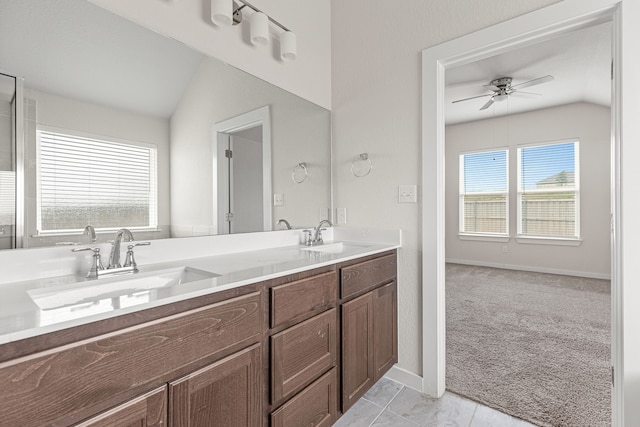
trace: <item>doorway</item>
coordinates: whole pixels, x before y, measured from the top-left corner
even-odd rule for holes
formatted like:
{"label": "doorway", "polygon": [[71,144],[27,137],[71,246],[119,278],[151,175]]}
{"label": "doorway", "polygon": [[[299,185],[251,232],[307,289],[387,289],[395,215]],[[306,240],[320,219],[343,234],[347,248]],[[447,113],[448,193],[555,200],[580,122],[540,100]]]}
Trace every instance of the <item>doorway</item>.
{"label": "doorway", "polygon": [[16,95],[17,89],[16,77],[0,74],[0,249],[9,249],[16,248],[16,224],[17,214],[16,183],[17,139],[16,130],[17,116],[16,118],[18,100]]}
{"label": "doorway", "polygon": [[214,212],[218,212],[213,225],[216,234],[228,234],[267,231],[272,228],[271,191],[271,131],[269,106],[265,106],[213,125],[213,172],[214,183],[213,188],[216,193],[213,198],[214,204]]}
{"label": "doorway", "polygon": [[423,391],[436,396],[443,395],[445,387],[445,318],[444,289],[445,267],[445,218],[444,161],[445,157],[444,134],[444,88],[445,70],[450,67],[468,63],[519,47],[524,46],[600,22],[613,20],[614,77],[613,82],[611,155],[612,173],[611,227],[612,237],[611,277],[612,281],[612,362],[616,386],[613,390],[613,425],[622,425],[622,372],[617,368],[622,368],[622,308],[624,304],[621,298],[621,237],[620,158],[621,141],[619,136],[623,128],[620,118],[620,77],[627,68],[623,67],[618,54],[623,31],[620,25],[622,14],[619,1],[607,0],[585,3],[578,1],[566,0],[557,4],[423,51],[422,153],[423,187],[424,199],[422,216],[423,274]]}

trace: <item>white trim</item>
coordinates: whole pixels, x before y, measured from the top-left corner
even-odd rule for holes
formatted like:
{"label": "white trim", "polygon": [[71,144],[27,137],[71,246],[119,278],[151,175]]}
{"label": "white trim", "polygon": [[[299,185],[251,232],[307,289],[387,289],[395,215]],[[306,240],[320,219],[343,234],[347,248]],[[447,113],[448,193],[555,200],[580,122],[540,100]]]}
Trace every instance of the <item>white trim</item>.
{"label": "white trim", "polygon": [[418,391],[422,391],[422,386],[423,378],[419,376],[400,367],[397,364],[391,367],[391,369],[383,376],[400,383],[410,388]]}
{"label": "white trim", "polygon": [[218,196],[213,198],[213,212],[218,212],[218,218],[212,218],[214,234],[219,234],[220,224],[224,223],[225,212],[217,207],[220,203],[219,199],[221,191],[219,175],[219,171],[223,168],[224,149],[221,143],[224,139],[228,139],[228,134],[237,132],[260,125],[262,126],[262,135],[263,189],[262,193],[263,209],[263,231],[272,231],[272,212],[271,205],[272,183],[271,171],[272,167],[271,154],[272,150],[271,129],[270,106],[268,105],[214,124],[212,128],[212,148],[211,152],[213,156],[213,188],[218,189]]}
{"label": "white trim", "polygon": [[[511,50],[543,41],[600,22],[613,19],[615,25],[613,34],[615,58],[614,98],[620,107],[623,103],[619,97],[622,89],[620,81],[623,71],[621,39],[624,34],[632,35],[631,24],[623,29],[620,23],[622,19],[622,0],[565,0],[527,14],[424,50],[422,56],[422,136],[421,141],[422,199],[421,239],[422,257],[422,354],[423,392],[439,398],[445,391],[445,309],[444,305],[445,283],[444,272],[445,260],[444,143],[444,104],[445,68],[466,64]],[[621,185],[620,162],[621,138],[612,138],[615,152],[612,174],[616,177],[612,182],[614,230],[614,246],[612,252],[612,294],[613,332],[612,359],[615,370],[616,383],[613,394],[613,426],[622,426],[624,418],[624,388],[623,345],[621,262],[622,256],[620,238],[624,233],[620,218],[620,189]],[[612,125],[614,136],[620,136],[622,110],[614,107]],[[633,22],[632,17],[625,14],[624,19]],[[630,71],[635,68],[632,64],[624,68]],[[627,133],[633,137],[631,124]]]}
{"label": "white trim", "polygon": [[550,245],[565,246],[571,246],[575,247],[580,246],[583,240],[579,239],[552,238],[532,236],[517,236],[516,239],[517,243],[524,244]]}
{"label": "white trim", "polygon": [[475,241],[494,242],[498,242],[505,243],[510,241],[510,236],[506,235],[505,236],[482,234],[474,234],[458,233],[458,239],[466,241]]}
{"label": "white trim", "polygon": [[611,280],[611,275],[607,274],[559,269],[533,266],[527,265],[525,266],[521,265],[507,264],[469,260],[446,258],[444,262],[449,263],[473,266],[487,267],[511,270],[523,271],[539,273],[551,274],[571,276],[607,280]]}

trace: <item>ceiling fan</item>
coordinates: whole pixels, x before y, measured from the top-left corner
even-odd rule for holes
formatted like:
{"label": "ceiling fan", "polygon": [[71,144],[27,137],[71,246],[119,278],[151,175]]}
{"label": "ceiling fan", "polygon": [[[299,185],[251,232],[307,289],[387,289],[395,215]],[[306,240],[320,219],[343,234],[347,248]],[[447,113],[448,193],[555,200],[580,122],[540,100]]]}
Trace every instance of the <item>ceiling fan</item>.
{"label": "ceiling fan", "polygon": [[493,80],[487,85],[483,85],[494,92],[486,94],[452,101],[452,103],[456,103],[469,100],[485,97],[491,97],[479,110],[484,110],[490,107],[495,102],[501,102],[505,100],[512,94],[519,94],[540,95],[535,93],[521,91],[521,89],[555,80],[553,76],[548,75],[514,85],[511,84],[513,79],[510,77],[500,77]]}

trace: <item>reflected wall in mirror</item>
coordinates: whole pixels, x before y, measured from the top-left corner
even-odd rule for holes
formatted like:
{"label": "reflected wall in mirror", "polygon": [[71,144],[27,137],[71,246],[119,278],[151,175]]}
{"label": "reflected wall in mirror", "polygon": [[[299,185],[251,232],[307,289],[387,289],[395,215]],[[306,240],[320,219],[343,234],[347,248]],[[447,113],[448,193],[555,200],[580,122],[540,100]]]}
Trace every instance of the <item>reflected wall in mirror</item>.
{"label": "reflected wall in mirror", "polygon": [[[84,0],[22,0],[0,0],[0,71],[24,79],[24,137],[25,205],[23,222],[24,228],[23,248],[89,242],[81,233],[87,223],[97,226],[99,241],[111,240],[114,230],[124,226],[132,229],[137,240],[217,234],[225,229],[216,210],[220,190],[215,178],[218,174],[218,140],[213,126],[232,118],[267,106],[270,113],[271,158],[256,172],[257,161],[236,168],[237,179],[261,175],[263,187],[272,186],[268,193],[246,187],[241,194],[262,194],[261,204],[269,209],[262,231],[273,230],[278,219],[285,218],[294,226],[315,225],[330,206],[330,112],[279,88],[128,21]],[[300,185],[291,180],[291,170],[301,161],[306,163],[310,176]],[[47,139],[54,135],[53,154],[47,151]],[[284,200],[284,205],[273,206],[274,193]]]}

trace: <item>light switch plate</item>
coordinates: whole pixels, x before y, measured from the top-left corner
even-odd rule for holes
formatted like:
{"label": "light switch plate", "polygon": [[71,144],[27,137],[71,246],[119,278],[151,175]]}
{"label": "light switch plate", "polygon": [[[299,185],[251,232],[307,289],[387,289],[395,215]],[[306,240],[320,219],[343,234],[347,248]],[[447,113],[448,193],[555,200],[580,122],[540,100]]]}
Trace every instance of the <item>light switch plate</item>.
{"label": "light switch plate", "polygon": [[274,206],[284,206],[284,197],[283,193],[275,193],[274,196],[274,200],[273,202]]}
{"label": "light switch plate", "polygon": [[400,185],[398,195],[398,203],[417,203],[417,185]]}
{"label": "light switch plate", "polygon": [[337,224],[342,225],[346,224],[347,222],[347,217],[346,208],[337,208],[336,210]]}

